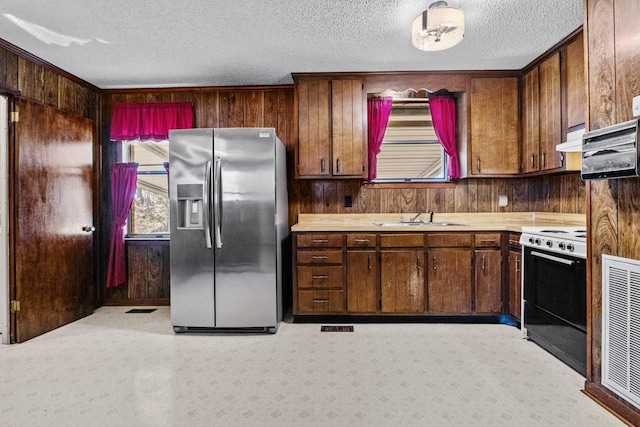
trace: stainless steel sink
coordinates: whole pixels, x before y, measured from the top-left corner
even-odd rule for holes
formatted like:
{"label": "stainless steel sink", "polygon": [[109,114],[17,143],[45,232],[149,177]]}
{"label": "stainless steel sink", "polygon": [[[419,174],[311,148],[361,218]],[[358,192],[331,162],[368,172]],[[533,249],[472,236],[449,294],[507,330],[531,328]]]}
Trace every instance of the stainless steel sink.
{"label": "stainless steel sink", "polygon": [[375,225],[380,226],[438,226],[465,226],[466,224],[455,223],[447,222],[376,222]]}

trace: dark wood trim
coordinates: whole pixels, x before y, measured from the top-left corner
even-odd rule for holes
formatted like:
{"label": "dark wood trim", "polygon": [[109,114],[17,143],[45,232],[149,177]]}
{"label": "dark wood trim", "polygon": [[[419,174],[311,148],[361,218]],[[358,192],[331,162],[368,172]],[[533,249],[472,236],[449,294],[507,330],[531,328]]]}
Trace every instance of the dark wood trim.
{"label": "dark wood trim", "polygon": [[526,74],[542,62],[547,59],[568,44],[578,37],[583,30],[583,26],[580,26],[575,30],[571,33],[539,56],[520,70],[520,77]]}
{"label": "dark wood trim", "polygon": [[14,45],[1,38],[0,40],[0,47],[20,56],[27,60],[65,77],[79,84],[100,93],[100,88],[68,72]]}
{"label": "dark wood trim", "polygon": [[220,92],[231,91],[236,92],[253,91],[257,90],[264,91],[277,91],[285,89],[294,89],[294,84],[284,84],[282,85],[265,85],[243,86],[208,86],[186,87],[177,87],[137,88],[107,89],[102,89],[101,93],[106,96],[121,94],[129,94],[133,93],[137,94],[156,93],[196,92],[212,92],[210,91]]}
{"label": "dark wood trim", "polygon": [[170,306],[170,298],[146,299],[131,299],[125,298],[119,299],[104,299],[102,306]]}
{"label": "dark wood trim", "polygon": [[368,182],[370,183],[363,183],[361,187],[368,189],[387,189],[430,188],[434,188],[438,189],[443,188],[454,188],[458,185],[454,182],[404,182],[374,183]]}
{"label": "dark wood trim", "polygon": [[386,76],[395,78],[405,76],[417,77],[426,76],[464,75],[474,77],[517,77],[521,75],[520,70],[441,70],[427,71],[423,70],[419,71],[382,71],[360,72],[313,72],[291,73],[294,82],[300,80],[329,79],[349,79],[360,78],[365,79],[369,77],[381,77]]}
{"label": "dark wood trim", "polygon": [[5,95],[11,96],[18,97],[20,96],[20,92],[19,90],[15,90],[3,84],[0,84],[0,94]]}
{"label": "dark wood trim", "polygon": [[611,392],[603,386],[586,380],[583,393],[605,408],[607,410],[613,415],[629,426],[640,426],[640,413],[630,404]]}

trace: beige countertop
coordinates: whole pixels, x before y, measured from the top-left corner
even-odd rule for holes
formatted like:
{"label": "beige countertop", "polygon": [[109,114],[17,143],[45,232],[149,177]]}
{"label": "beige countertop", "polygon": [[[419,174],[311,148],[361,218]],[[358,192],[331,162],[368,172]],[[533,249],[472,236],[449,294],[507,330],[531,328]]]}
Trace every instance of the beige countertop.
{"label": "beige countertop", "polygon": [[[406,222],[417,213],[371,214],[298,214],[298,222],[292,228],[292,232],[303,232],[334,231],[338,232],[361,231],[378,232],[387,231],[506,231],[521,232],[522,227],[533,226],[585,225],[586,218],[584,214],[551,213],[546,212],[516,212],[512,213],[434,213],[433,222],[446,222],[460,225],[437,226],[428,224],[407,226],[399,225],[376,225],[380,223]],[[422,218],[428,221],[428,214],[423,214]]]}

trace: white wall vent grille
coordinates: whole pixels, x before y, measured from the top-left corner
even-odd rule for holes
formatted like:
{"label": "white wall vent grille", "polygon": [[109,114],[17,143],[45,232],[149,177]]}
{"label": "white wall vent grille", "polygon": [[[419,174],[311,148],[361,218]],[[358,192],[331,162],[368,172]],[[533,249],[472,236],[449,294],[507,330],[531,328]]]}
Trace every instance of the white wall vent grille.
{"label": "white wall vent grille", "polygon": [[603,305],[602,384],[640,409],[640,261],[606,255],[603,255]]}

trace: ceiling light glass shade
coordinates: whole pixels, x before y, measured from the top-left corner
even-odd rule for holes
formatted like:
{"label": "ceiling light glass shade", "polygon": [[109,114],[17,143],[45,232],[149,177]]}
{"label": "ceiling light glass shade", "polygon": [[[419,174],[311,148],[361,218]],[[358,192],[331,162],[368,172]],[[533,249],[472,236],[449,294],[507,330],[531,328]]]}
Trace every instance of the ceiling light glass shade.
{"label": "ceiling light glass shade", "polygon": [[438,1],[433,4],[413,21],[412,28],[412,42],[413,46],[421,50],[428,51],[435,51],[447,49],[459,43],[464,38],[465,21],[464,14],[461,9],[453,7],[449,7],[445,1]]}

